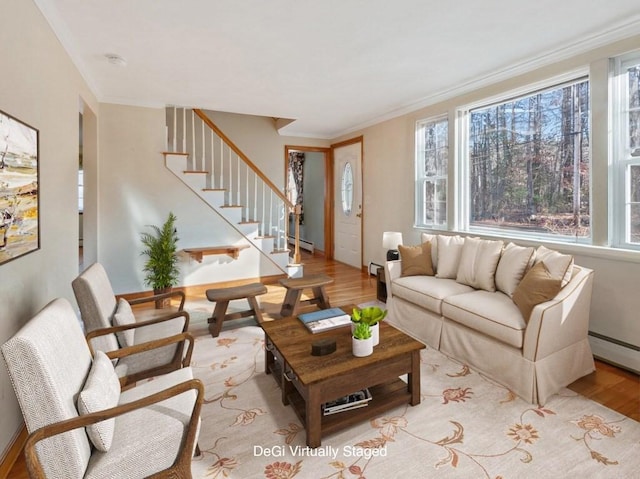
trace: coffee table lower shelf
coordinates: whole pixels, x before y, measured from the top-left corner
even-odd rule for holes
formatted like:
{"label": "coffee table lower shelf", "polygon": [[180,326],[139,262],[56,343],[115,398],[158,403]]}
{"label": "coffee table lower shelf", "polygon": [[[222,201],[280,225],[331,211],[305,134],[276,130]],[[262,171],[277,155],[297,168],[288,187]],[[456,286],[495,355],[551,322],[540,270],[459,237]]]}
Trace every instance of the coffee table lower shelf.
{"label": "coffee table lower shelf", "polygon": [[[357,408],[328,415],[323,415],[321,421],[321,436],[329,434],[357,424],[377,416],[390,409],[411,402],[411,394],[407,388],[408,384],[399,378],[390,382],[369,387],[372,398],[365,407]],[[306,402],[295,387],[284,387],[287,380],[283,377],[281,363],[276,360],[270,365],[268,373],[271,374],[285,396],[282,400],[291,406],[304,427],[306,427]]]}
{"label": "coffee table lower shelf", "polygon": [[[401,405],[406,404],[411,400],[411,395],[407,390],[407,384],[403,381],[399,379],[390,383],[369,387],[372,397],[367,406],[322,416],[321,425],[322,436],[324,436],[357,424],[377,416],[388,410]],[[288,397],[289,401],[301,423],[306,427],[306,408],[305,401],[294,387],[292,392]]]}

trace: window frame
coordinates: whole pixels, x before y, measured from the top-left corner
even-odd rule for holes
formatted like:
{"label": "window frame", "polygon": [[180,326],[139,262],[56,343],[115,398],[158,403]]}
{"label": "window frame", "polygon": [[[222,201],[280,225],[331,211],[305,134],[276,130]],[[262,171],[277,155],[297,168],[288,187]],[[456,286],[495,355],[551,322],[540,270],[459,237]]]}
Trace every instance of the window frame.
{"label": "window frame", "polygon": [[[447,114],[442,114],[422,119],[416,121],[414,133],[415,137],[415,159],[414,164],[415,168],[414,189],[415,202],[414,209],[414,227],[424,229],[445,230],[449,228],[449,223],[448,219],[450,206],[449,197],[449,191],[451,187],[451,177],[449,173],[452,160],[452,150],[450,147],[450,132],[451,126]],[[424,174],[425,168],[425,156],[426,148],[424,144],[424,129],[430,125],[435,125],[439,123],[445,123],[447,128],[446,140],[447,158],[446,174],[439,174],[428,176]],[[445,209],[444,222],[440,223],[435,222],[429,223],[426,222],[425,209],[426,198],[425,191],[428,182],[434,184],[434,191],[437,191],[437,183],[443,181],[445,186],[444,199],[444,205]],[[436,217],[436,210],[434,207],[433,217]]]}
{"label": "window frame", "polygon": [[[458,126],[456,140],[457,157],[455,161],[457,169],[456,179],[458,184],[456,199],[456,230],[462,233],[479,235],[491,237],[508,237],[514,239],[553,243],[589,245],[593,245],[593,199],[592,176],[593,172],[592,137],[592,122],[591,99],[593,94],[589,68],[585,66],[571,71],[492,96],[462,106],[457,109],[457,118]],[[488,226],[478,226],[470,224],[471,198],[469,173],[470,175],[469,128],[471,111],[505,103],[546,91],[558,89],[568,84],[578,83],[586,80],[589,84],[589,136],[590,140],[589,151],[589,200],[590,230],[588,236],[581,237],[540,233],[529,233],[507,228],[499,228]]]}
{"label": "window frame", "polygon": [[613,186],[610,191],[611,209],[611,234],[610,243],[612,247],[638,251],[640,247],[640,242],[630,242],[630,210],[629,205],[630,183],[630,167],[635,166],[640,166],[640,156],[632,157],[628,141],[628,97],[628,77],[626,73],[629,67],[636,66],[640,67],[640,50],[627,54],[618,56],[612,59],[612,93],[610,102],[612,113],[612,145],[611,172]]}

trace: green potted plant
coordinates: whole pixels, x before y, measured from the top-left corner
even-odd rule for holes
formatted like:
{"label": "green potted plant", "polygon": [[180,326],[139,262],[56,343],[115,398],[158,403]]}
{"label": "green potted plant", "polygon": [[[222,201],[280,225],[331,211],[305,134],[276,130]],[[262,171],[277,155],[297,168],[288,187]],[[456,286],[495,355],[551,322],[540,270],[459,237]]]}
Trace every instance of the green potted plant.
{"label": "green potted plant", "polygon": [[354,327],[352,335],[352,351],[355,357],[364,357],[373,353],[373,340],[370,327],[367,323],[361,322]]}
{"label": "green potted plant", "polygon": [[[148,226],[153,229],[152,233],[145,232],[141,234],[141,240],[145,248],[141,254],[148,257],[143,270],[146,274],[144,280],[145,284],[153,288],[154,294],[160,294],[170,292],[173,286],[178,283],[179,275],[179,271],[177,267],[177,243],[178,239],[176,227],[175,228],[176,217],[171,211],[168,217],[164,224],[160,227],[153,225]],[[156,307],[161,308],[166,304],[164,301],[156,301]]]}
{"label": "green potted plant", "polygon": [[387,315],[387,311],[377,306],[371,306],[360,309],[358,308],[354,308],[351,319],[355,326],[359,323],[365,323],[369,325],[372,331],[373,343],[374,346],[379,344],[379,322],[383,320]]}

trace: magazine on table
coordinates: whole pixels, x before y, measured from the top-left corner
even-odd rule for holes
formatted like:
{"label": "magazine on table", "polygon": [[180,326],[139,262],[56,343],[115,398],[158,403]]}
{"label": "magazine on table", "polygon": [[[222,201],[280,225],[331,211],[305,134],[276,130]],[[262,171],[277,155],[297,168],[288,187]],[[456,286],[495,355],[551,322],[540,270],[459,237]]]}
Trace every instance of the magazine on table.
{"label": "magazine on table", "polygon": [[372,397],[369,389],[363,389],[337,399],[326,403],[322,405],[324,415],[328,415],[349,410],[367,406]]}
{"label": "magazine on table", "polygon": [[339,308],[331,308],[317,311],[315,311],[308,313],[304,313],[298,316],[298,319],[313,333],[321,332],[345,326],[351,324],[351,316]]}

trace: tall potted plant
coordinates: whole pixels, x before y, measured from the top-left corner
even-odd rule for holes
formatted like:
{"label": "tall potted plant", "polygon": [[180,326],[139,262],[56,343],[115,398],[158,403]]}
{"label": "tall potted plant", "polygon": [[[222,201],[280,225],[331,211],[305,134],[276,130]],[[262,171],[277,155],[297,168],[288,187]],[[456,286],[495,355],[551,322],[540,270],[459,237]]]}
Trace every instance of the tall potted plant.
{"label": "tall potted plant", "polygon": [[[148,257],[143,270],[146,274],[144,281],[146,285],[152,287],[155,294],[170,292],[173,286],[178,283],[179,273],[177,266],[177,243],[178,239],[176,227],[175,228],[176,217],[171,211],[168,217],[164,224],[160,227],[153,225],[149,225],[153,232],[145,232],[141,234],[141,240],[145,248],[141,254]],[[156,301],[156,308],[163,308],[169,300]]]}

